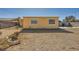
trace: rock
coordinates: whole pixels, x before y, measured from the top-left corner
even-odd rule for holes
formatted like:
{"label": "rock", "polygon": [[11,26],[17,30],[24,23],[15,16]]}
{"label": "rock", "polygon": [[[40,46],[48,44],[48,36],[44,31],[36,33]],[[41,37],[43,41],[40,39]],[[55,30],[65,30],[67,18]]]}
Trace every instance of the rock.
{"label": "rock", "polygon": [[9,36],[7,40],[8,40],[8,41],[11,45],[15,45],[20,43],[20,39],[19,41],[18,38],[19,33],[17,32],[15,32],[15,33]]}
{"label": "rock", "polygon": [[17,38],[17,40],[8,39],[7,41],[9,42],[11,46],[14,45],[20,44],[20,42]]}

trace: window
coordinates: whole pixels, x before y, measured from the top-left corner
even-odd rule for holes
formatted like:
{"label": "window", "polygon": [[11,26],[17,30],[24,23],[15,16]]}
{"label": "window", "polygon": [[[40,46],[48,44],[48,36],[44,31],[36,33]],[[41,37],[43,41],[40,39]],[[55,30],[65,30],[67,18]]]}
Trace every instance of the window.
{"label": "window", "polygon": [[31,24],[37,24],[37,20],[33,20],[35,19],[31,20]]}
{"label": "window", "polygon": [[49,19],[49,24],[55,24],[55,20],[53,19]]}

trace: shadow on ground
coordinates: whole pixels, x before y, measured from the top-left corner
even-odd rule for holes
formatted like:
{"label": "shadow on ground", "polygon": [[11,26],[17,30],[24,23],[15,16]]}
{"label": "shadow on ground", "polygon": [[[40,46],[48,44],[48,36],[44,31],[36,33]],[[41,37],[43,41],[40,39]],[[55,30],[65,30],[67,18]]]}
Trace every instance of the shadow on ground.
{"label": "shadow on ground", "polygon": [[24,29],[19,33],[73,33],[73,32],[65,30],[66,29],[62,29],[58,28],[59,29]]}

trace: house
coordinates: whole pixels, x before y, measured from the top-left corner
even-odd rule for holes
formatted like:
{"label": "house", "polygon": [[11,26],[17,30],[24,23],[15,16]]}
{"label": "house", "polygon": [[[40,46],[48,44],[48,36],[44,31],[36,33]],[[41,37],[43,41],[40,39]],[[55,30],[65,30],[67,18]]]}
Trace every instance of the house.
{"label": "house", "polygon": [[79,27],[79,20],[74,20],[76,21],[64,22],[63,21],[62,26],[67,27]]}
{"label": "house", "polygon": [[26,29],[31,29],[29,28],[34,29],[38,29],[36,28],[43,29],[57,29],[59,26],[59,19],[58,21],[59,17],[55,16],[50,16],[46,17],[40,16],[32,17],[34,16],[26,16],[28,17],[23,17],[23,18],[20,22],[21,26]]}
{"label": "house", "polygon": [[70,23],[72,26],[73,27],[79,27],[79,22],[70,22]]}

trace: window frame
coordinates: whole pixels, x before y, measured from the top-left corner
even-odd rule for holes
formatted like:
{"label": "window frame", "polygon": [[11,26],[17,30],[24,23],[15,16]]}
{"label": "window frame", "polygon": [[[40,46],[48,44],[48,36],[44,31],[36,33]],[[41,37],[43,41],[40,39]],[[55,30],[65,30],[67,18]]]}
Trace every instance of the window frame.
{"label": "window frame", "polygon": [[[55,24],[55,19],[50,19],[48,20],[48,24]],[[54,21],[52,22],[50,22],[50,20]]]}
{"label": "window frame", "polygon": [[31,19],[31,24],[37,24],[38,22],[35,18],[33,19]]}

